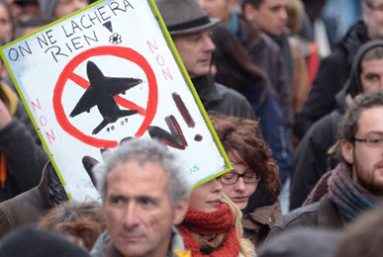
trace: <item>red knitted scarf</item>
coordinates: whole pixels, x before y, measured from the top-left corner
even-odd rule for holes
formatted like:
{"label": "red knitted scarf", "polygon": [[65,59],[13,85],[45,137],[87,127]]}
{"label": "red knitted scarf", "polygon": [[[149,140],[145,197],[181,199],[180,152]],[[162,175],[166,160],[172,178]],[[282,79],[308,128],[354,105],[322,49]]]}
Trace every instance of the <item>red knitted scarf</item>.
{"label": "red knitted scarf", "polygon": [[[224,257],[237,257],[240,251],[240,245],[233,222],[233,214],[229,207],[225,204],[221,204],[218,210],[210,213],[201,212],[189,207],[185,218],[182,224],[177,227],[182,236],[185,244],[185,247],[192,252],[192,256],[194,257],[205,256],[203,257],[209,256],[213,257],[217,256]],[[225,234],[225,238],[221,247],[215,250],[209,255],[201,254],[199,246],[191,233],[192,232],[202,236],[207,235],[214,235]]]}

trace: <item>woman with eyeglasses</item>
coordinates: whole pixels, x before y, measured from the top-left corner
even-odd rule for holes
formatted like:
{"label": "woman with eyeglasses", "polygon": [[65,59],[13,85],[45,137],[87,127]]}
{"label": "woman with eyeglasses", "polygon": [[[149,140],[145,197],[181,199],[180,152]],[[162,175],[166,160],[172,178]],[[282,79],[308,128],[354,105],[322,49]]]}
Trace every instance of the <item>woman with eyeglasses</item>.
{"label": "woman with eyeglasses", "polygon": [[279,197],[281,184],[279,178],[279,170],[274,160],[271,155],[271,150],[264,141],[255,136],[259,125],[256,121],[224,116],[217,113],[211,113],[209,115],[213,125],[232,164],[233,170],[219,177],[218,180],[223,186],[223,191],[241,210],[243,214],[242,221],[244,232],[244,236],[252,241],[255,246],[259,246],[264,241],[273,225],[283,216],[280,209]]}

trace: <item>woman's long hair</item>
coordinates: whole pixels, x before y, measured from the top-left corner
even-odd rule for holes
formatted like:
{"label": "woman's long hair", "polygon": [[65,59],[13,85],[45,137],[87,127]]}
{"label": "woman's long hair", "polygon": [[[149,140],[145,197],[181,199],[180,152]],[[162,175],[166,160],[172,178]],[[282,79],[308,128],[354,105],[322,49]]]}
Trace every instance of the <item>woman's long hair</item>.
{"label": "woman's long hair", "polygon": [[250,240],[243,238],[243,229],[241,221],[242,219],[242,213],[240,209],[231,201],[229,197],[227,197],[223,192],[221,202],[227,204],[229,208],[232,212],[234,217],[234,225],[237,236],[240,243],[241,250],[239,251],[246,257],[250,257],[255,256],[255,251],[254,246]]}
{"label": "woman's long hair", "polygon": [[251,85],[255,85],[257,88],[252,89],[258,94],[258,99],[262,101],[267,93],[268,82],[266,77],[263,72],[253,63],[248,54],[235,35],[230,32],[226,27],[221,26],[217,26],[212,29],[212,39],[216,47],[214,54],[214,64],[216,65],[217,71],[215,75],[215,79],[217,82],[241,92],[245,91],[247,86]]}

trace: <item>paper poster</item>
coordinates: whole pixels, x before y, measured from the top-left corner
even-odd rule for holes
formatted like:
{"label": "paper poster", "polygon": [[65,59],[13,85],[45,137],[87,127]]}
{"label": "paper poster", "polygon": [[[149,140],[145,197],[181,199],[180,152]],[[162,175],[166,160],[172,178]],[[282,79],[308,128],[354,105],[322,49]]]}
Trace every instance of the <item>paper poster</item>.
{"label": "paper poster", "polygon": [[153,1],[108,0],[98,2],[2,48],[1,54],[39,133],[45,147],[70,197],[80,201],[87,197],[98,198],[98,194],[82,163],[83,156],[90,156],[102,162],[102,150],[115,148],[123,141],[132,137],[157,138],[167,144],[169,150],[181,156],[186,170],[192,178],[194,185],[203,183],[229,170],[230,164],[210,124],[194,89],[182,65],[166,30]]}

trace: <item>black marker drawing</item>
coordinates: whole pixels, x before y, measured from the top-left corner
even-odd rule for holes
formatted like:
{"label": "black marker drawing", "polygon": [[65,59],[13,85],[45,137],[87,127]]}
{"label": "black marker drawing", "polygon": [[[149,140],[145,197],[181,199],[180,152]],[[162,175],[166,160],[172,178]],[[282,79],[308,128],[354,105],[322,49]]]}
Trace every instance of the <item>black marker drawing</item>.
{"label": "black marker drawing", "polygon": [[78,102],[70,114],[70,117],[74,117],[86,111],[89,113],[91,108],[97,105],[98,110],[103,117],[103,121],[93,130],[92,134],[96,134],[109,124],[116,122],[119,118],[132,115],[137,113],[137,110],[120,110],[114,97],[120,94],[125,94],[126,91],[143,82],[141,79],[129,78],[105,77],[96,64],[91,61],[88,61],[87,66],[87,74],[90,84],[90,85]]}
{"label": "black marker drawing", "polygon": [[186,149],[188,145],[180,126],[179,125],[176,119],[173,115],[171,115],[167,117],[166,116],[165,120],[169,128],[171,133],[170,133],[163,129],[157,126],[149,126],[148,131],[151,138],[155,138],[158,139],[164,143],[175,148],[182,150]]}
{"label": "black marker drawing", "polygon": [[122,43],[121,35],[118,34],[118,33],[114,33],[110,36],[109,41],[109,42],[113,44],[113,45],[117,45]]}

